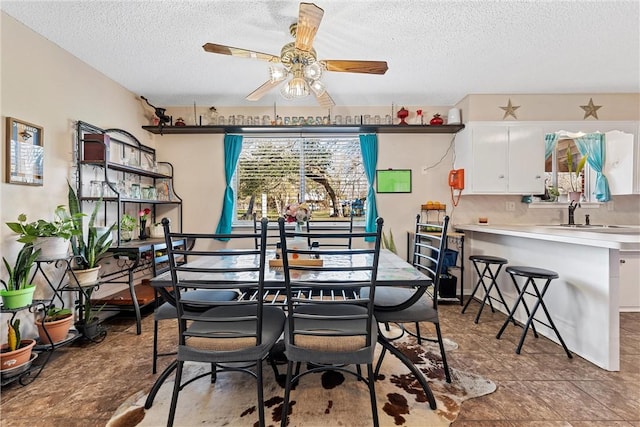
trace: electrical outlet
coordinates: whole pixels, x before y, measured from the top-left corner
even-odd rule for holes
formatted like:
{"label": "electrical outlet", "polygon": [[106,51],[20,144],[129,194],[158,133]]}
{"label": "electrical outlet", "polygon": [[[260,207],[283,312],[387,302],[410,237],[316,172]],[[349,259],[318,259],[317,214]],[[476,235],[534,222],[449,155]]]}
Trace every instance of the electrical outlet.
{"label": "electrical outlet", "polygon": [[607,211],[614,211],[614,203],[613,201],[609,201],[608,203],[607,201]]}
{"label": "electrical outlet", "polygon": [[511,211],[509,212],[515,211],[515,202],[509,201],[507,201],[506,204],[506,211]]}

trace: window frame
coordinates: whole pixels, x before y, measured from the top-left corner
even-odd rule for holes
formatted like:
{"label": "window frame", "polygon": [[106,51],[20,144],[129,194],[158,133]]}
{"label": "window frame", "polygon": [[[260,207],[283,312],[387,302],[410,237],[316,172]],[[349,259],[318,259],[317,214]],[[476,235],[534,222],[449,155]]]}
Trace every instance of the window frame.
{"label": "window frame", "polygon": [[[359,155],[359,166],[361,173],[358,179],[353,182],[358,183],[358,187],[361,195],[366,198],[369,185],[365,174],[359,138],[357,135],[332,135],[330,136],[280,136],[276,137],[272,136],[245,136],[243,140],[243,148],[238,160],[238,164],[231,182],[234,193],[235,201],[233,205],[233,226],[245,226],[253,223],[252,218],[246,217],[243,219],[239,218],[239,197],[238,190],[240,183],[241,165],[242,157],[247,143],[252,144],[257,144],[263,140],[273,140],[296,143],[299,142],[302,150],[306,146],[305,141],[325,141],[346,140],[353,144],[353,148],[357,148]],[[306,177],[304,171],[304,166],[305,152],[301,150],[302,151],[299,157],[298,170],[299,179],[298,184],[298,194],[309,194],[307,189],[309,185],[306,181],[311,178]],[[359,216],[354,216],[353,221],[354,227],[364,226],[366,219],[366,213]],[[334,219],[331,217],[323,221],[330,225],[334,223],[342,222],[339,218],[347,218],[350,216],[341,216]],[[337,198],[338,203],[346,200],[338,194]],[[257,202],[252,212],[256,213],[259,211]],[[334,206],[329,201],[329,210]],[[256,201],[260,200],[260,195],[256,195]],[[352,202],[356,199],[347,199]]]}

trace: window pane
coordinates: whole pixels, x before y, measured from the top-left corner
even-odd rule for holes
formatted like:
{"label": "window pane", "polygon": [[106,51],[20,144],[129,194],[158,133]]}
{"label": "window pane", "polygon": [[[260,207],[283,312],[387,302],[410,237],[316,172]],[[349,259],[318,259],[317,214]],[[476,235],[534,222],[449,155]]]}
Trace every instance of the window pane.
{"label": "window pane", "polygon": [[361,207],[364,203],[368,186],[363,167],[358,138],[245,138],[236,173],[237,219],[250,219],[254,211],[259,217],[264,216],[274,219],[281,215],[286,205],[300,201],[309,204],[314,219],[345,216],[350,215],[351,207],[356,207],[359,214],[363,213]]}

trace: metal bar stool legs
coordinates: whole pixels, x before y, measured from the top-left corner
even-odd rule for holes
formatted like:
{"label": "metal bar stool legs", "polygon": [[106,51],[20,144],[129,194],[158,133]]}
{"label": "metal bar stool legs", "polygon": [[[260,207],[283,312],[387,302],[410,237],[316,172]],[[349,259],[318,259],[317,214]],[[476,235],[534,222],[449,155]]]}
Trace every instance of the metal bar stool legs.
{"label": "metal bar stool legs", "polygon": [[[526,281],[519,292],[518,298],[504,323],[496,336],[499,340],[510,320],[512,320],[519,303],[522,302],[528,317],[515,352],[520,355],[529,327],[532,327],[535,335],[538,337],[532,322],[536,321],[552,329],[557,337],[565,352],[569,358],[573,357],[566,345],[554,323],[544,302],[543,298],[549,287],[551,281],[559,277],[556,272],[539,268],[518,266],[510,266],[505,270],[510,274],[517,290],[519,289],[515,276],[525,277]],[[535,297],[536,301],[530,313],[524,299],[525,294]],[[541,306],[547,318],[548,324],[534,317],[539,307]],[[541,279],[546,280],[541,292],[536,283],[535,279]],[[527,292],[528,286],[532,287],[534,292]]]}
{"label": "metal bar stool legs", "polygon": [[[481,284],[485,292],[480,308],[473,323],[478,323],[482,312],[487,302],[489,302],[490,309],[495,314],[495,310],[491,301],[494,300],[502,303],[508,313],[510,310],[496,282],[496,280],[503,266],[508,263],[508,260],[500,257],[481,255],[473,255],[469,257],[472,262],[475,269],[478,275],[479,279],[475,286],[471,295],[462,309],[463,315],[474,297]],[[491,297],[491,291],[495,288],[499,298]],[[484,280],[485,278],[490,280],[488,287]],[[497,265],[497,269],[493,272],[491,267]],[[484,266],[480,272],[479,264]]]}

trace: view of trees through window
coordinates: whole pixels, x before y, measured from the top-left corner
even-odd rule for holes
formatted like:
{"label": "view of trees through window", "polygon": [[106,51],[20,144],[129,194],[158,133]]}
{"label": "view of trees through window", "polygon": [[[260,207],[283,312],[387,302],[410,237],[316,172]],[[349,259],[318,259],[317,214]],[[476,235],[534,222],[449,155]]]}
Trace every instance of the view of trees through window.
{"label": "view of trees through window", "polygon": [[266,216],[271,219],[280,217],[289,203],[306,203],[310,208],[314,219],[345,217],[352,215],[363,216],[368,185],[362,162],[362,158],[358,138],[245,138],[236,171],[235,178],[237,220],[250,220],[255,212],[258,217]]}
{"label": "view of trees through window", "polygon": [[[578,165],[583,157],[580,153],[573,139],[559,139],[556,148],[555,153],[546,160],[545,168],[547,184],[551,184],[559,190],[560,194],[567,194],[574,191],[583,193],[583,197],[588,198],[588,181],[583,180],[589,167],[585,163],[585,169],[577,174]],[[569,166],[569,158],[572,164]],[[567,155],[570,151],[570,156]]]}

